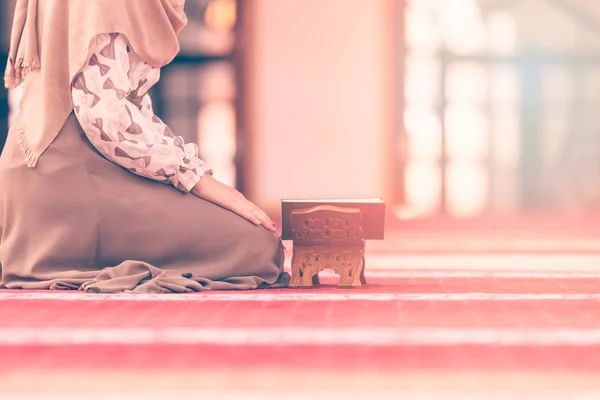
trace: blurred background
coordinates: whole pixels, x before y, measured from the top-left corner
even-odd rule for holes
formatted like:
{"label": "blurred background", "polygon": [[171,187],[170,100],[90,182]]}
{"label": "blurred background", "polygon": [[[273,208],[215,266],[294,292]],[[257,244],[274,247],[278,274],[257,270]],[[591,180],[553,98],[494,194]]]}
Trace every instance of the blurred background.
{"label": "blurred background", "polygon": [[[0,398],[9,400],[82,398],[83,393],[110,391],[122,399],[206,398],[453,399],[600,399],[600,322],[598,286],[600,258],[600,226],[593,217],[600,215],[600,0],[187,0],[188,27],[181,33],[181,51],[152,92],[155,109],[177,135],[198,143],[202,155],[221,180],[237,188],[277,219],[282,198],[383,197],[387,206],[386,241],[368,241],[367,286],[360,291],[333,288],[338,278],[322,274],[324,286],[313,289],[208,294],[174,301],[156,296],[100,300],[57,293],[7,293],[0,297]],[[0,90],[0,148],[17,109],[20,91]],[[0,0],[0,60],[6,57],[14,0]]]}
{"label": "blurred background", "polygon": [[[156,110],[178,135],[199,144],[202,157],[214,167],[217,177],[234,186],[271,213],[278,213],[281,197],[384,197],[393,216],[403,219],[443,216],[460,218],[540,212],[557,214],[587,212],[600,207],[600,138],[598,131],[600,96],[600,2],[590,0],[187,0],[188,26],[181,35],[181,54],[167,67],[152,94]],[[0,90],[0,147],[4,141],[18,102],[19,93]],[[5,60],[14,0],[1,1],[0,54]]]}

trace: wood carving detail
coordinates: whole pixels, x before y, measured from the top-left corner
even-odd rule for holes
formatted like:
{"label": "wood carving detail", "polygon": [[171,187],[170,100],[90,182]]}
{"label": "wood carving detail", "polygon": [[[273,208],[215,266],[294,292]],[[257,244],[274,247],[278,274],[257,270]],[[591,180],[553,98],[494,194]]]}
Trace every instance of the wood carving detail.
{"label": "wood carving detail", "polygon": [[364,236],[362,228],[362,215],[359,209],[355,208],[347,208],[328,206],[319,206],[308,209],[293,210],[290,217],[291,221],[294,244],[316,245],[321,244],[345,243],[346,244],[354,243],[359,244],[364,242]]}
{"label": "wood carving detail", "polygon": [[294,241],[294,245],[292,261],[292,276],[291,287],[310,287],[319,282],[318,277],[319,272],[324,269],[331,269],[340,276],[338,287],[359,287],[366,282],[364,276],[364,254],[365,244],[362,226],[362,215],[359,209],[329,206],[317,206],[311,208],[292,211],[290,216]]}

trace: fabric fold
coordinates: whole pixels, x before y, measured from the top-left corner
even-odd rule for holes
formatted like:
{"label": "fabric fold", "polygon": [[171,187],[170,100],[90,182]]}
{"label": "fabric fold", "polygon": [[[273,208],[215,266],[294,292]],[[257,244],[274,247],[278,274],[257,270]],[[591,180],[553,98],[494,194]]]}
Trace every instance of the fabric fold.
{"label": "fabric fold", "polygon": [[55,138],[73,109],[71,97],[71,85],[75,76],[86,61],[91,40],[99,34],[117,32],[124,34],[135,51],[154,67],[159,68],[169,63],[179,51],[177,36],[187,22],[180,0],[64,0],[58,1],[18,0],[16,4],[8,59],[4,77],[6,87],[13,88],[23,84],[23,95],[19,113],[12,128],[18,131],[19,145],[27,166],[36,167],[38,160]]}

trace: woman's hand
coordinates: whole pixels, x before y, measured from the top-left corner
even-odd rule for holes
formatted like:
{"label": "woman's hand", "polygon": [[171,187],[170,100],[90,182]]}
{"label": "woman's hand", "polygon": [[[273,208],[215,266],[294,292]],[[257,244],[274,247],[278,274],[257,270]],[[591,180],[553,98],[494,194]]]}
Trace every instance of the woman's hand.
{"label": "woman's hand", "polygon": [[248,220],[256,225],[263,225],[265,228],[274,232],[276,231],[273,221],[259,208],[247,199],[238,191],[222,183],[215,179],[209,174],[205,174],[193,188],[191,192],[195,195],[231,211]]}

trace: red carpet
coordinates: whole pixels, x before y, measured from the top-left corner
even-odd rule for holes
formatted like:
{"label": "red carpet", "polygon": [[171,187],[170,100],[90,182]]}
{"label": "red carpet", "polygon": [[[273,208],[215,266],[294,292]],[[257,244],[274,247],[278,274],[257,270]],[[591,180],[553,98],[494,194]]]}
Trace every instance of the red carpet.
{"label": "red carpet", "polygon": [[[28,292],[0,291],[0,381],[6,389],[15,378],[7,378],[19,370],[25,380],[29,371],[67,379],[73,371],[95,374],[120,373],[140,383],[153,371],[196,371],[204,373],[235,371],[241,376],[263,370],[285,374],[287,383],[268,388],[249,380],[243,387],[263,390],[261,398],[283,398],[280,391],[297,377],[322,371],[322,381],[311,378],[312,386],[327,388],[340,373],[357,378],[368,372],[379,387],[394,384],[387,374],[428,374],[439,378],[419,385],[420,393],[436,393],[454,382],[437,376],[453,376],[460,373],[495,374],[492,382],[500,382],[513,372],[536,374],[527,384],[538,393],[559,383],[552,378],[554,373],[565,374],[564,385],[587,376],[600,376],[600,256],[591,251],[574,253],[555,249],[560,256],[516,253],[463,255],[458,248],[455,254],[423,255],[398,252],[387,256],[374,254],[367,270],[368,286],[352,290],[334,288],[334,278],[325,276],[323,286],[310,290],[267,290],[248,292],[218,292],[182,295],[109,296],[67,292]],[[460,390],[484,390],[491,381],[479,385],[469,380]],[[218,389],[223,396],[237,388],[235,381]],[[586,386],[579,380],[577,390],[595,384],[591,377]],[[111,387],[111,393],[119,393],[119,385]]]}
{"label": "red carpet", "polygon": [[[278,290],[231,293],[219,292],[184,295],[187,299],[162,299],[158,296],[127,296],[110,300],[93,300],[94,296],[81,293],[29,293],[30,299],[22,299],[18,292],[5,291],[0,298],[0,352],[4,361],[0,368],[62,367],[111,368],[203,368],[210,359],[210,367],[260,366],[346,368],[371,366],[380,368],[454,368],[489,367],[570,368],[600,369],[600,302],[597,277],[582,278],[561,279],[437,278],[375,278],[363,290],[340,290],[330,285],[311,290]],[[319,338],[297,337],[302,332],[307,335],[322,333]]]}

